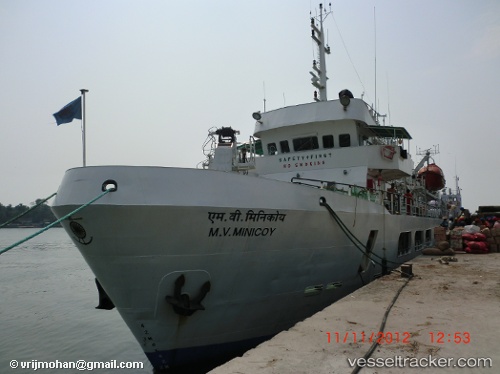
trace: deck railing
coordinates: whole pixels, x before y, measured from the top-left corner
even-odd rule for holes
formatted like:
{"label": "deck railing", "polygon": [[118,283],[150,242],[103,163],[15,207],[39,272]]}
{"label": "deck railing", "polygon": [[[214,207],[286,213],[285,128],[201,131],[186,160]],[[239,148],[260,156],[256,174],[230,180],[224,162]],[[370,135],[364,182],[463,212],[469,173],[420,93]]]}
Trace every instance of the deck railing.
{"label": "deck railing", "polygon": [[356,185],[307,178],[293,177],[290,182],[294,183],[327,190],[370,201],[382,205],[392,214],[397,214],[417,216],[422,216],[438,218],[442,215],[441,208],[433,203],[425,201],[423,197],[418,194],[410,197],[399,193],[392,193],[380,190],[372,189]]}

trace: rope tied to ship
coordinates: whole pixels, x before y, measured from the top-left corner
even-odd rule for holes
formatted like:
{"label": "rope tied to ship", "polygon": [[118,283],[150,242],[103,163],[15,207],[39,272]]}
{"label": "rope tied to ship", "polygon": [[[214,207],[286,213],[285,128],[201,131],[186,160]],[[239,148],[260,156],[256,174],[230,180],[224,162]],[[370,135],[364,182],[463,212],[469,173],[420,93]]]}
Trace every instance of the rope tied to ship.
{"label": "rope tied to ship", "polygon": [[32,207],[23,212],[7,221],[0,225],[0,228],[2,228],[8,225],[13,222],[22,217],[33,210],[40,206],[48,200],[57,194],[58,193],[53,193],[48,197],[42,200]]}
{"label": "rope tied to ship", "polygon": [[[373,252],[369,252],[365,245],[354,235],[336,213],[326,201],[325,197],[320,197],[320,205],[326,208],[332,217],[336,222],[347,237],[354,245],[360,251],[365,255],[369,257],[371,261],[381,266],[382,268],[387,267],[387,263],[391,263],[397,265],[401,263],[392,261],[380,256]],[[376,257],[382,261],[381,263],[373,259],[372,256]]]}
{"label": "rope tied to ship", "polygon": [[[107,194],[111,192],[116,191],[116,188],[109,186],[104,191],[94,198],[67,214],[33,234],[1,250],[0,251],[0,255],[39,235],[68,218],[74,214],[80,211],[93,203]],[[104,190],[104,184],[103,187]]]}
{"label": "rope tied to ship", "polygon": [[[349,239],[355,246],[358,249],[368,256],[375,263],[384,267],[389,262],[400,265],[400,264],[386,259],[386,257],[382,258],[374,253],[369,253],[366,247],[361,242],[346,226],[327,202],[323,196],[320,200],[320,205],[325,207]],[[398,290],[386,310],[379,329],[378,332],[384,332],[385,326],[390,312],[404,288],[405,288],[414,275],[410,274],[402,286]],[[365,361],[372,355],[379,343],[378,339],[376,339],[364,356]],[[357,374],[363,368],[358,364],[354,369],[351,374]],[[382,264],[378,263],[370,257],[370,255],[374,255],[382,260]]]}

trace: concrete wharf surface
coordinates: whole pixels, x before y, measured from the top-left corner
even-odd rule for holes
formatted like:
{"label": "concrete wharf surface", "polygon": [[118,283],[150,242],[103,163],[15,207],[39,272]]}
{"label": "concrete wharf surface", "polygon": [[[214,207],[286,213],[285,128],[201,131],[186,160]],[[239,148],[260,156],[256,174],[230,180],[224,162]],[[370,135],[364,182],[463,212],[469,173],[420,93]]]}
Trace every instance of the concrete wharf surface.
{"label": "concrete wharf surface", "polygon": [[[411,261],[414,276],[402,290],[387,318],[381,345],[377,346],[371,357],[373,366],[360,369],[361,374],[380,374],[417,372],[422,369],[427,373],[500,373],[500,253],[485,254],[456,254],[457,262],[441,263],[438,256],[421,256]],[[400,288],[407,281],[397,271],[378,279],[246,353],[212,370],[210,374],[291,373],[352,373],[355,367],[349,366],[348,359],[362,358],[370,348],[370,334],[374,333],[372,340],[376,340],[385,313]],[[461,358],[469,359],[468,364],[477,363],[479,358],[487,358],[491,364],[479,364],[474,367],[454,367],[468,363]],[[396,367],[398,356],[406,360],[406,367]],[[362,332],[365,337],[362,343]],[[446,367],[437,367],[442,364]]]}

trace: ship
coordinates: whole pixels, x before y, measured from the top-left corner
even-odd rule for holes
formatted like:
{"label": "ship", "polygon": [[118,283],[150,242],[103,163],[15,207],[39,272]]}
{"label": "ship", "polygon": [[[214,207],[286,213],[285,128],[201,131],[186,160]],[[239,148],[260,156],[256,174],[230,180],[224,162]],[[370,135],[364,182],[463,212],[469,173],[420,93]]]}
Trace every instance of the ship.
{"label": "ship", "polygon": [[52,208],[59,219],[104,192],[109,192],[62,222],[64,228],[95,275],[101,309],[117,309],[155,369],[162,370],[208,360],[252,347],[284,330],[413,258],[434,241],[433,228],[439,224],[442,215],[439,196],[426,188],[409,152],[411,136],[406,128],[381,124],[377,110],[344,88],[333,101],[327,99],[326,55],[331,51],[325,43],[323,22],[329,14],[321,5],[319,15],[311,18],[312,38],[319,48],[310,72],[314,89],[311,102],[267,111],[249,111],[254,121],[253,135],[243,141],[238,140],[239,131],[228,125],[210,129],[205,146],[205,159],[199,167],[187,168],[149,166],[86,166],[66,170]]}

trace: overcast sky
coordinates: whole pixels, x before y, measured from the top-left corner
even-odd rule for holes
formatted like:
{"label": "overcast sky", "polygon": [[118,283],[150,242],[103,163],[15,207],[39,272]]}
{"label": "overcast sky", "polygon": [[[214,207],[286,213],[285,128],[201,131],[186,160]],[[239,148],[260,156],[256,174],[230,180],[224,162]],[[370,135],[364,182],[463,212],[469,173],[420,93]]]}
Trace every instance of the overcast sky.
{"label": "overcast sky", "polygon": [[[310,0],[193,1],[127,0],[0,0],[0,204],[29,204],[56,191],[66,169],[82,165],[81,120],[57,126],[52,114],[80,95],[79,89],[87,88],[87,165],[119,164],[194,167],[204,159],[201,147],[211,126],[229,126],[241,130],[240,140],[246,140],[253,130],[252,112],[262,109],[265,95],[268,110],[312,101],[314,88],[310,84],[309,72],[316,52],[310,37],[309,16],[317,13],[318,5]],[[499,119],[495,119],[500,105],[500,0],[345,0],[332,2],[333,15],[326,19],[327,36],[332,52],[328,59],[329,99],[335,99],[341,89],[347,88],[371,104],[376,100],[380,112],[390,114],[385,124],[406,127],[412,137],[410,153],[439,145],[440,152],[434,159],[443,169],[449,187],[455,188],[455,175],[459,175],[464,205],[473,212],[480,205],[500,205]],[[375,54],[377,65],[377,89],[375,93]]]}

